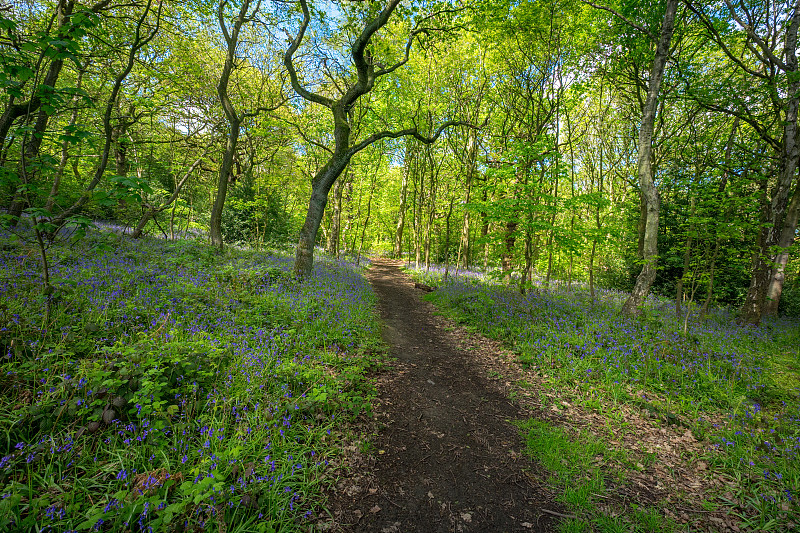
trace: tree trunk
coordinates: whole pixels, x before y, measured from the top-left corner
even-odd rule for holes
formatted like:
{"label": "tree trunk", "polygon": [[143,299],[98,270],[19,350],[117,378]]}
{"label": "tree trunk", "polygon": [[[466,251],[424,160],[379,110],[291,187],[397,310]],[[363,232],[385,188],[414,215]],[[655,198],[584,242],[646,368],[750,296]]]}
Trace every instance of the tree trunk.
{"label": "tree trunk", "polygon": [[[482,225],[481,226],[481,238],[484,243],[483,272],[487,274],[488,268],[490,245],[488,241],[489,224],[487,212],[481,212]],[[488,193],[484,188],[482,200],[485,204],[488,200]]]}
{"label": "tree trunk", "polygon": [[641,311],[641,307],[656,276],[657,256],[657,237],[659,218],[659,201],[658,192],[655,186],[651,160],[653,135],[657,100],[672,37],[678,0],[667,0],[666,8],[659,41],[655,55],[643,115],[642,124],[639,132],[638,155],[638,175],[641,194],[646,204],[646,214],[643,245],[643,268],[629,297],[623,306],[622,310],[625,315],[638,315]]}
{"label": "tree trunk", "polygon": [[[676,297],[675,308],[676,316],[681,316],[682,313],[681,306],[684,295],[684,280],[688,274],[690,265],[691,256],[693,241],[693,225],[690,224],[684,252],[682,275],[678,279],[676,283]],[[690,200],[690,219],[694,217],[696,204],[695,198],[693,195]]]}
{"label": "tree trunk", "polygon": [[501,256],[501,268],[504,274],[504,281],[508,286],[511,282],[512,265],[513,257],[513,251],[515,243],[515,233],[517,226],[517,222],[507,222],[506,226],[504,242],[505,246],[505,250]]}
{"label": "tree trunk", "polygon": [[312,183],[312,192],[304,224],[301,230],[295,256],[294,275],[298,277],[308,277],[313,269],[313,250],[331,186],[330,180],[320,179],[332,173],[324,167]]}
{"label": "tree trunk", "polygon": [[[179,196],[185,184],[188,180],[191,174],[201,163],[207,152],[204,152],[189,168],[181,179],[175,184],[175,188],[169,199],[161,206],[154,206],[150,205],[146,206],[145,210],[133,231],[132,238],[137,239],[141,237],[144,229],[149,221],[158,213],[159,213],[175,202]],[[170,225],[172,227],[175,214],[174,208]],[[171,228],[170,232],[175,238]]]}
{"label": "tree trunk", "polygon": [[449,258],[450,234],[450,222],[454,204],[454,197],[451,197],[448,212],[446,218],[446,236],[444,246],[445,268],[444,279],[447,280],[449,275],[449,265],[450,267]]}
{"label": "tree trunk", "polygon": [[396,259],[402,257],[402,243],[407,207],[408,183],[414,157],[413,142],[409,138],[407,145],[404,169],[401,185],[400,196],[400,203],[398,211],[398,217],[396,226],[393,255]]}
{"label": "tree trunk", "polygon": [[235,67],[236,51],[240,29],[247,20],[251,0],[243,0],[229,35],[224,18],[224,10],[226,2],[221,1],[218,7],[218,21],[227,45],[225,60],[217,87],[217,93],[229,124],[229,131],[223,156],[218,175],[216,193],[211,212],[209,232],[212,246],[222,248],[224,244],[221,231],[222,215],[224,207],[240,130],[241,120],[228,95],[228,87],[231,73]]}
{"label": "tree trunk", "polygon": [[764,313],[768,315],[777,315],[779,305],[785,279],[785,269],[788,263],[789,257],[789,249],[792,245],[795,239],[795,234],[798,222],[798,216],[800,213],[800,179],[797,184],[787,211],[783,229],[778,242],[779,251],[773,261],[773,268],[767,291],[764,309]]}
{"label": "tree trunk", "polygon": [[[55,204],[56,197],[59,191],[61,182],[69,159],[69,148],[70,142],[65,139],[62,143],[61,157],[59,163],[48,198],[46,206],[46,211],[51,211]],[[78,113],[78,105],[80,98],[76,93],[71,100],[71,104],[73,107],[68,124],[70,127],[74,127],[77,121]],[[82,88],[83,77],[85,73],[85,69],[80,69],[75,87],[80,91]]]}
{"label": "tree trunk", "polygon": [[[793,181],[797,179],[798,161],[800,154],[797,129],[798,111],[800,104],[800,78],[798,74],[797,46],[798,32],[800,25],[800,2],[796,2],[786,34],[784,52],[786,65],[788,98],[783,133],[783,144],[780,156],[780,173],[769,208],[768,224],[759,232],[757,258],[751,282],[739,318],[740,324],[759,325],[763,312],[777,312],[783,281],[783,272],[785,265],[783,255],[785,251],[782,242],[792,241],[797,224],[797,193],[792,201],[794,212],[788,206]],[[777,257],[770,257],[775,246],[781,249]],[[771,292],[772,301],[767,301]]]}
{"label": "tree trunk", "polygon": [[[2,115],[0,123],[0,143],[4,143],[8,131],[15,120],[21,116],[25,116],[37,109],[36,120],[32,131],[25,135],[23,144],[18,173],[23,185],[27,186],[36,179],[36,165],[32,165],[30,173],[27,168],[39,157],[39,152],[50,117],[49,113],[41,105],[41,98],[36,96],[37,91],[54,91],[63,66],[63,58],[58,53],[50,64],[47,72],[41,84],[34,88],[34,94],[26,107],[21,107],[26,104],[9,105]],[[70,20],[75,4],[74,0],[58,1],[56,9],[56,16],[58,23],[57,33],[59,37],[67,32],[71,24]],[[15,227],[18,222],[26,203],[24,188],[18,188],[14,195],[7,214],[11,215],[11,225]]]}
{"label": "tree trunk", "polygon": [[210,234],[211,244],[216,247],[222,248],[224,244],[221,231],[222,215],[226,198],[228,187],[231,177],[231,173],[239,135],[240,122],[236,119],[229,121],[230,129],[218,175],[216,191],[211,213],[210,222]]}
{"label": "tree trunk", "polygon": [[436,212],[436,201],[437,191],[436,176],[432,175],[430,182],[429,207],[428,217],[426,221],[425,240],[425,247],[424,251],[425,257],[425,270],[428,271],[430,267],[430,260],[432,240],[432,233]]}
{"label": "tree trunk", "polygon": [[331,220],[331,226],[328,239],[327,248],[328,253],[338,258],[340,253],[340,242],[343,189],[348,177],[346,173],[342,180],[337,180],[334,186],[334,207]]}
{"label": "tree trunk", "polygon": [[590,296],[591,304],[593,305],[595,301],[595,294],[594,271],[594,262],[596,249],[597,239],[595,238],[592,243],[592,247],[590,256],[589,267],[589,280]]}

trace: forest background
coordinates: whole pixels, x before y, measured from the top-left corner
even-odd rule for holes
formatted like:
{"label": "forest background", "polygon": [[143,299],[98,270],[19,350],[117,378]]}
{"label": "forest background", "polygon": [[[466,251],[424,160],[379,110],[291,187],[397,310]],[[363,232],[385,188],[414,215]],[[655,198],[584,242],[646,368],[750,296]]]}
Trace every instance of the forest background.
{"label": "forest background", "polygon": [[[129,224],[135,236],[150,232],[173,238],[186,232],[207,233],[215,245],[293,242],[301,235],[313,177],[337,156],[337,123],[347,122],[351,155],[330,189],[316,242],[333,254],[381,253],[423,264],[452,264],[453,270],[494,268],[524,291],[536,279],[631,289],[644,263],[647,203],[637,176],[638,139],[665,6],[628,0],[602,6],[568,0],[547,2],[420,2],[400,7],[361,3],[244,2],[16,2],[2,9],[2,82],[5,102],[0,123],[0,203],[7,208],[4,220],[12,226],[23,211],[35,218],[47,242],[61,226],[86,227],[93,218]],[[685,3],[679,5],[657,105],[650,162],[660,204],[655,292],[675,298],[678,314],[685,299],[745,307],[744,322],[758,323],[762,313],[797,312],[800,304],[795,257],[798,196],[796,9],[793,2]],[[324,109],[359,84],[351,56],[366,35],[361,58],[377,74],[369,88],[348,102],[340,118]],[[385,20],[367,36],[365,26],[386,12]]]}

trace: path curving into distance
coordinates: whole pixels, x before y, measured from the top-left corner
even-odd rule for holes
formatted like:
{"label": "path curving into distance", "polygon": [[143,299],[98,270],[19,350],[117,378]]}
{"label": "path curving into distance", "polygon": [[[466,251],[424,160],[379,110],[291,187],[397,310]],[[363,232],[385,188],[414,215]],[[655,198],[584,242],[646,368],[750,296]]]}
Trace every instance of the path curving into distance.
{"label": "path curving into distance", "polygon": [[437,325],[431,304],[420,300],[421,293],[399,267],[403,263],[377,258],[366,276],[378,296],[383,335],[394,361],[378,377],[378,401],[376,406],[377,434],[372,440],[374,461],[350,474],[358,480],[334,496],[331,505],[336,531],[396,533],[417,532],[483,532],[487,533],[553,531],[559,507],[546,491],[545,474],[523,453],[523,444],[518,429],[509,422],[525,417],[489,379],[468,350],[460,349],[454,338]]}

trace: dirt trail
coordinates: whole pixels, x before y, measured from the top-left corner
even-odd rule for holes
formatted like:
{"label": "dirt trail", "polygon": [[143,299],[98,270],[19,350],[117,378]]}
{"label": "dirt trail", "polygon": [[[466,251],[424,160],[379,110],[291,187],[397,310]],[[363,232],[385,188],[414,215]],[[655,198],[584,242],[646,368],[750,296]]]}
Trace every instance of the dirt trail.
{"label": "dirt trail", "polygon": [[395,533],[416,532],[510,532],[552,531],[559,508],[545,490],[543,473],[524,455],[519,431],[509,422],[525,416],[487,376],[487,371],[478,364],[470,351],[459,348],[455,337],[439,325],[432,314],[433,306],[419,299],[421,293],[399,269],[400,262],[376,260],[367,276],[379,297],[384,339],[396,360],[378,377],[377,434],[372,440],[372,455],[340,482],[330,507],[338,531]]}

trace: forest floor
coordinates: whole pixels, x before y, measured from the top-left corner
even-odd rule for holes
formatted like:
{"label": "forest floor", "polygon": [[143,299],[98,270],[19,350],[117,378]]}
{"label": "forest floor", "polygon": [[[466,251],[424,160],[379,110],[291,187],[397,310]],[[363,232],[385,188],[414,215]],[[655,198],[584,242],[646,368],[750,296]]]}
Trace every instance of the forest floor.
{"label": "forest floor", "polygon": [[367,276],[379,298],[384,339],[394,360],[377,378],[378,397],[374,415],[378,426],[369,450],[352,450],[347,477],[340,480],[329,506],[334,519],[326,525],[337,531],[374,531],[383,533],[468,531],[473,532],[554,531],[554,521],[565,512],[545,488],[546,473],[525,455],[520,430],[511,423],[524,417],[521,407],[510,402],[502,386],[489,378],[477,355],[479,350],[493,350],[496,343],[486,340],[486,345],[475,350],[466,350],[459,332],[433,313],[434,307],[418,298],[421,293],[399,268],[400,262],[375,260]]}
{"label": "forest floor", "polygon": [[[352,446],[342,461],[341,477],[329,498],[329,517],[318,523],[321,530],[393,533],[413,532],[620,531],[738,531],[737,521],[721,506],[708,504],[729,489],[730,481],[700,460],[707,444],[697,440],[688,428],[670,424],[634,407],[618,406],[615,418],[569,402],[571,395],[548,386],[547,379],[524,370],[500,341],[486,339],[438,313],[433,305],[419,298],[424,294],[400,268],[401,263],[382,259],[374,261],[367,276],[378,296],[384,338],[393,360],[376,377],[377,395],[374,419],[361,429],[372,437]],[[571,481],[568,475],[545,468],[526,451],[525,431],[537,426],[567,437],[559,446],[559,437],[547,444],[564,468],[581,470]],[[574,514],[577,509],[565,495],[571,487],[587,493],[591,511]],[[569,448],[589,450],[588,465],[565,463],[582,461]],[[589,477],[600,477],[599,485]]]}

